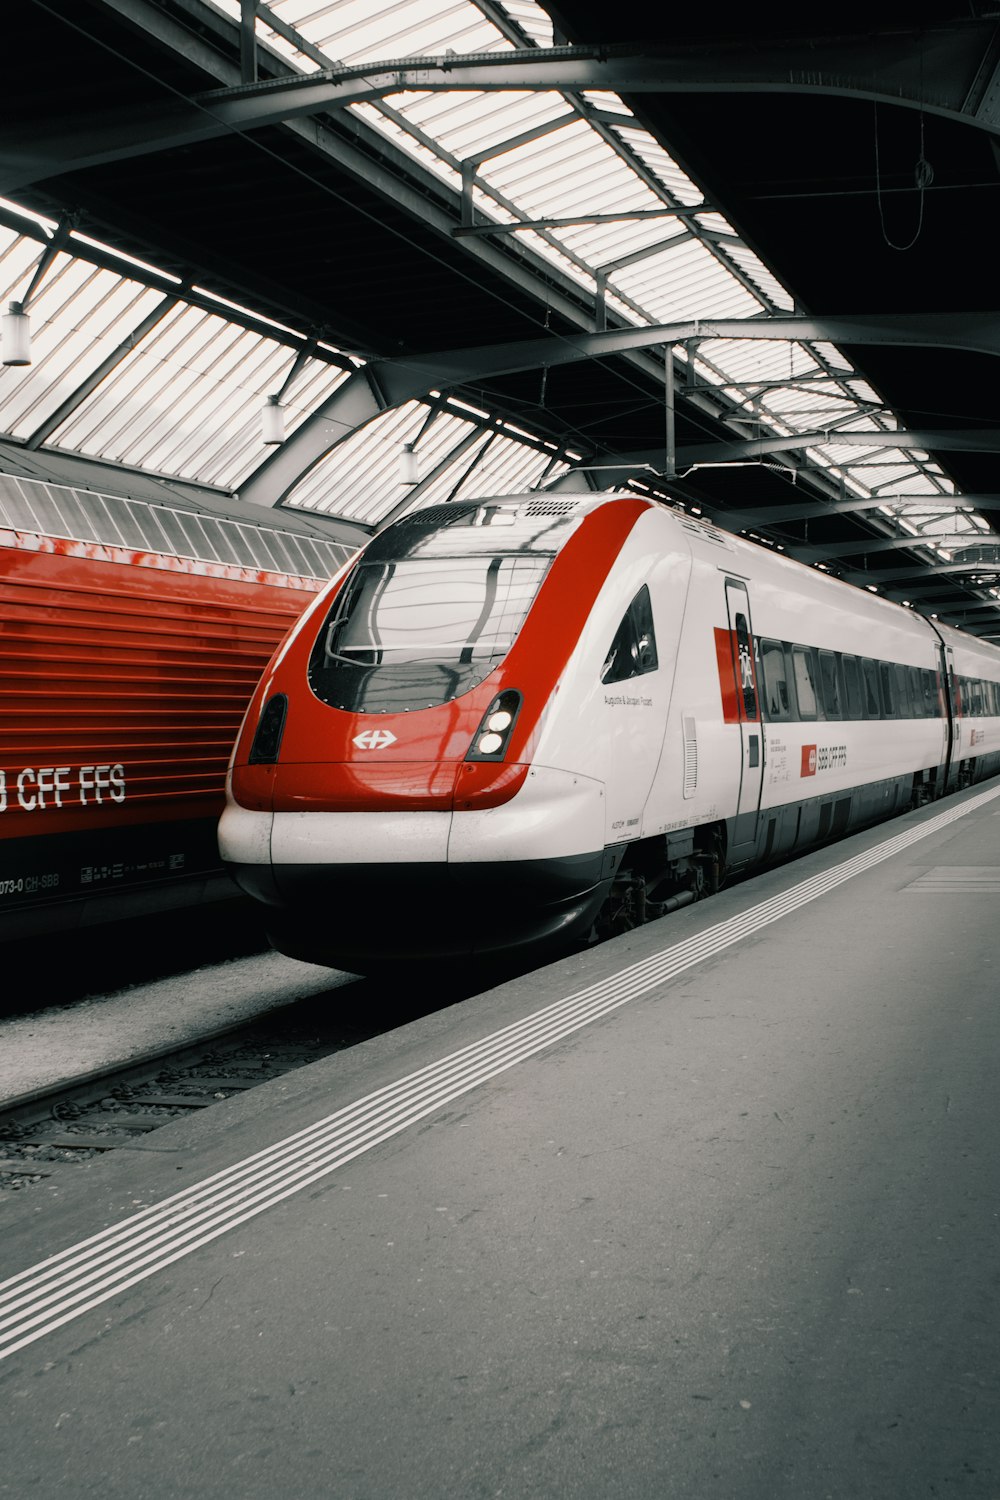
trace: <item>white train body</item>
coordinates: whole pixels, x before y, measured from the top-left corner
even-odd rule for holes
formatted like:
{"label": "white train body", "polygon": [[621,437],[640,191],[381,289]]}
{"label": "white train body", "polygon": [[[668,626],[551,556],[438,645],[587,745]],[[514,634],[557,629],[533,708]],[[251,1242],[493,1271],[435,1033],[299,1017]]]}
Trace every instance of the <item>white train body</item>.
{"label": "white train body", "polygon": [[727,873],[775,861],[1000,770],[1000,650],[673,510],[631,495],[607,497],[515,496],[420,512],[380,534],[297,625],[261,681],[234,754],[219,846],[237,881],[266,905],[272,937],[285,952],[363,972],[416,956],[461,957],[621,930],[715,889]]}

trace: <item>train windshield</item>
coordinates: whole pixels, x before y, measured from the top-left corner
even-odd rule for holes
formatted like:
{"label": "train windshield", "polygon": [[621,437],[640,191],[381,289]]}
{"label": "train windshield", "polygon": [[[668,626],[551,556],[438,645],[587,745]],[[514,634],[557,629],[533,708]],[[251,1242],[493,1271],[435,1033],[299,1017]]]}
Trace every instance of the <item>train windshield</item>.
{"label": "train windshield", "polygon": [[316,695],[329,705],[357,713],[397,712],[440,706],[475,688],[508,654],[556,553],[579,523],[581,510],[578,498],[527,496],[452,503],[415,512],[388,527],[369,543],[344,585],[320,631],[310,658],[309,683]]}
{"label": "train windshield", "polygon": [[309,679],[313,691],[329,705],[355,712],[397,712],[443,704],[474,688],[508,654],[551,561],[549,556],[486,555],[359,562],[318,637],[310,660]]}

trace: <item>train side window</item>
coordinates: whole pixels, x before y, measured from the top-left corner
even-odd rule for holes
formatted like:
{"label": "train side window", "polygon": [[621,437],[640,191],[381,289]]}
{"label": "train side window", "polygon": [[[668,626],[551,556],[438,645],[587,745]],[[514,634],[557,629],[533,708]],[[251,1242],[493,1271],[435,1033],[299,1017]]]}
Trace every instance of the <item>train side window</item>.
{"label": "train side window", "polygon": [[826,719],[839,719],[841,714],[840,690],[836,656],[833,652],[820,651],[818,655],[822,698]]}
{"label": "train side window", "polygon": [[893,671],[892,664],[882,662],[878,664],[884,717],[889,718],[896,716],[895,677]]}
{"label": "train side window", "polygon": [[896,707],[897,715],[902,718],[908,718],[914,716],[910,701],[909,686],[909,674],[907,668],[900,664],[895,664],[894,671],[896,682]]}
{"label": "train side window", "polygon": [[815,675],[812,653],[805,648],[796,646],[792,651],[794,679],[800,717],[804,720],[816,719],[818,715]]}
{"label": "train side window", "polygon": [[763,697],[767,718],[771,720],[789,720],[792,715],[787,662],[783,645],[775,641],[765,640],[760,642],[760,651]]}
{"label": "train side window", "polygon": [[923,683],[923,691],[925,707],[925,715],[931,718],[939,716],[939,699],[937,681],[937,675],[933,670],[924,669],[922,673]]}
{"label": "train side window", "polygon": [[655,671],[658,665],[651,602],[647,586],[643,585],[634,598],[620,624],[607,655],[601,673],[601,681],[606,684],[623,681]]}
{"label": "train side window", "polygon": [[864,714],[859,663],[855,657],[847,654],[842,657],[846,695],[846,713],[849,720],[863,720]]}
{"label": "train side window", "polygon": [[882,717],[878,682],[878,668],[877,663],[869,659],[862,659],[861,663],[864,691],[866,714],[869,719],[878,719]]}

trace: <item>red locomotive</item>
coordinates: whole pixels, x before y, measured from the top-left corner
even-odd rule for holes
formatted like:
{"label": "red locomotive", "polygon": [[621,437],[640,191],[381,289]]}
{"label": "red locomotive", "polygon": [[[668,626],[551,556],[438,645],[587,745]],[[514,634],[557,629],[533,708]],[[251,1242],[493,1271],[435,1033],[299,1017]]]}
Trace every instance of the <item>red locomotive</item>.
{"label": "red locomotive", "polygon": [[228,756],[253,688],[276,645],[351,549],[325,540],[311,524],[264,516],[259,521],[178,502],[152,503],[0,474],[0,936],[8,938],[235,893],[219,864],[215,838]]}

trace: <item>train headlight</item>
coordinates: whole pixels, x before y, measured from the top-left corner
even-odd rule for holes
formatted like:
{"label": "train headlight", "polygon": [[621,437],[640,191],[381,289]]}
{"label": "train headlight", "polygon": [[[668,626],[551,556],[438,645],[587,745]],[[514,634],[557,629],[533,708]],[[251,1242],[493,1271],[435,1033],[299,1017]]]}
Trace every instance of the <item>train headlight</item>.
{"label": "train headlight", "polygon": [[466,756],[466,761],[501,761],[507,749],[522,702],[520,691],[507,689],[495,698],[485,713]]}

